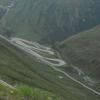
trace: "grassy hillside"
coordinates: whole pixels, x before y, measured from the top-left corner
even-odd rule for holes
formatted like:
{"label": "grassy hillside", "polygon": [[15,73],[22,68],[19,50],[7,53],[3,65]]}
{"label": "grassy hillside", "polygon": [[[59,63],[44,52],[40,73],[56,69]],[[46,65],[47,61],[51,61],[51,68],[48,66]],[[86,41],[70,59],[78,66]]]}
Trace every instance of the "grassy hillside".
{"label": "grassy hillside", "polygon": [[92,77],[93,78],[97,79],[99,82],[100,78],[100,69],[99,71],[100,65],[100,59],[99,61],[100,55],[100,26],[98,26],[90,30],[83,32],[71,37],[71,38],[68,39],[61,43],[60,48],[63,58],[69,63],[74,65],[83,70],[87,75]]}
{"label": "grassy hillside", "polygon": [[98,0],[61,0],[51,0],[53,1],[47,0],[16,0],[15,5],[15,6],[11,8],[10,12],[6,15],[2,21],[3,25],[7,27],[9,26],[16,34],[15,35],[26,38],[26,39],[35,40],[39,41],[39,40],[51,42],[57,40],[62,40],[68,36],[83,30],[85,30],[96,25],[96,24],[100,23],[98,11],[99,8],[99,4]]}
{"label": "grassy hillside", "polygon": [[[59,72],[56,71],[49,66],[42,63],[38,62],[38,60],[34,59],[34,57],[28,54],[27,54],[19,49],[12,45],[4,39],[0,37],[0,75],[1,79],[2,79],[8,83],[9,83],[15,86],[16,84],[18,85],[20,83],[26,84],[30,86],[35,87],[41,88],[45,90],[50,91],[54,94],[61,96],[62,99],[60,100],[100,100],[100,96],[94,94],[94,93],[80,85],[70,79],[63,74]],[[61,76],[64,78],[59,78],[59,76]]]}
{"label": "grassy hillside", "polygon": [[7,86],[1,82],[0,83],[0,100],[34,100],[32,99],[37,100],[61,100],[61,98],[59,97],[57,97],[53,94],[49,92],[42,90],[43,89],[33,88],[25,85],[19,86],[15,87],[17,88],[12,88],[8,86]]}

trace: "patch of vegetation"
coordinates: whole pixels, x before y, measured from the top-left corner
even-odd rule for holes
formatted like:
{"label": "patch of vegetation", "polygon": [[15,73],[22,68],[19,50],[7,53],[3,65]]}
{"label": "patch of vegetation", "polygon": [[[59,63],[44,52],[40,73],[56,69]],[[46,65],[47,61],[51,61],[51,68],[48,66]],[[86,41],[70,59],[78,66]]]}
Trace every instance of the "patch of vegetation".
{"label": "patch of vegetation", "polygon": [[49,92],[45,91],[41,89],[35,88],[30,87],[26,85],[21,86],[17,86],[15,89],[11,89],[10,87],[5,86],[5,85],[0,83],[0,100],[61,100],[61,98],[56,96]]}

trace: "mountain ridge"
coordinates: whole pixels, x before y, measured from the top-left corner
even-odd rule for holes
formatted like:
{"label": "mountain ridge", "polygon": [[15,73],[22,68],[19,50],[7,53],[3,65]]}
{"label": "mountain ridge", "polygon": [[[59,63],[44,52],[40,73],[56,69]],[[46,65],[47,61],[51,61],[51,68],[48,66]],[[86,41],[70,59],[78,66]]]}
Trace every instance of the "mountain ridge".
{"label": "mountain ridge", "polygon": [[[75,0],[77,1],[71,0],[66,0],[68,1],[62,0],[64,1],[56,0],[51,1],[47,0],[32,0],[24,1],[26,0],[17,0],[15,6],[12,8],[7,16],[5,16],[4,20],[1,22],[5,23],[4,27],[11,27],[11,29],[15,31],[15,36],[17,36],[25,38],[30,40],[39,41],[44,41],[49,42],[62,40],[66,38],[66,37],[77,33],[81,31],[86,30],[100,23],[99,17],[97,9],[100,9],[95,6],[96,5],[99,3],[93,0],[84,1],[82,0]],[[85,9],[84,7],[85,5]]]}

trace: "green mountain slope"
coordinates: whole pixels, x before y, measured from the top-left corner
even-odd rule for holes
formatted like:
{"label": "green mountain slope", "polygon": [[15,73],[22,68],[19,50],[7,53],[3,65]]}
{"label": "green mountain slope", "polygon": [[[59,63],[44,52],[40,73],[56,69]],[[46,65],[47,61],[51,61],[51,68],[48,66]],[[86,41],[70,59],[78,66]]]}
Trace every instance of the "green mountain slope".
{"label": "green mountain slope", "polygon": [[[45,90],[53,92],[53,93],[62,97],[62,100],[99,100],[100,98],[100,96],[85,88],[77,83],[73,81],[69,78],[63,74],[59,72],[56,71],[49,66],[42,63],[38,62],[38,60],[34,59],[34,57],[26,53],[14,46],[5,39],[0,37],[0,75],[1,79],[2,79],[9,83],[13,85],[21,83],[29,85],[33,87],[36,87],[41,88]],[[61,77],[62,75],[63,79],[59,78],[60,75]]]}
{"label": "green mountain slope", "polygon": [[83,30],[85,30],[96,25],[96,24],[100,23],[98,11],[99,7],[98,4],[99,4],[98,0],[61,0],[51,0],[53,1],[47,0],[16,0],[14,7],[11,8],[10,12],[6,15],[2,21],[4,26],[8,27],[8,26],[16,33],[15,35],[26,38],[27,39],[40,41],[40,40],[44,41],[48,41],[51,42],[57,40],[62,40],[68,36]]}
{"label": "green mountain slope", "polygon": [[62,55],[67,62],[76,66],[81,69],[88,75],[98,80],[100,80],[100,69],[99,71],[100,65],[100,59],[99,61],[100,55],[99,53],[100,49],[100,26],[98,26],[88,31],[83,32],[71,37],[71,38],[68,39],[61,43],[60,48]]}

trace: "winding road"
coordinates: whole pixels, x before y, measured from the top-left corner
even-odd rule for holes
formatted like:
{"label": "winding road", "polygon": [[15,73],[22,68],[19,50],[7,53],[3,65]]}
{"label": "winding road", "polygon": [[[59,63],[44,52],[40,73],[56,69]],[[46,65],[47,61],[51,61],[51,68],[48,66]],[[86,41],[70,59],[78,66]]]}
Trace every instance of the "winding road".
{"label": "winding road", "polygon": [[36,50],[42,52],[54,55],[55,54],[51,49],[51,48],[46,47],[39,44],[35,42],[31,42],[23,39],[17,38],[12,38],[11,40],[11,44],[12,43],[16,46],[25,51],[28,53],[32,54],[34,56],[40,60],[44,63],[49,65],[51,67],[56,71],[62,73],[69,78],[75,82],[86,88],[91,91],[95,94],[100,95],[100,92],[99,92],[95,90],[90,87],[89,87],[81,82],[77,80],[71,76],[67,73],[61,70],[57,67],[55,66],[62,66],[66,64],[66,62],[61,59],[51,58],[45,57],[41,55],[37,52],[36,51]]}
{"label": "winding road", "polygon": [[49,48],[41,45],[35,42],[30,42],[26,40],[17,38],[12,38],[11,41],[12,43],[20,48],[28,53],[32,54],[34,56],[43,62],[51,66],[62,66],[66,64],[65,61],[61,60],[62,59],[50,58],[46,57],[39,54],[37,51],[42,52],[47,54],[48,52],[49,56],[51,53],[51,55],[55,55],[55,53]]}

